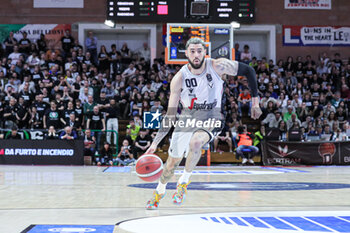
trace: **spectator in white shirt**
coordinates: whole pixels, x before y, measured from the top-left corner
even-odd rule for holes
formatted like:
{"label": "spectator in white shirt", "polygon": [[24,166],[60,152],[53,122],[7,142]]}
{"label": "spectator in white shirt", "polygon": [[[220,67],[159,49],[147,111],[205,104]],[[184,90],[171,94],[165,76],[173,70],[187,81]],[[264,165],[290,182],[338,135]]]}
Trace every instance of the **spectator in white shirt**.
{"label": "spectator in white shirt", "polygon": [[142,88],[141,92],[142,96],[145,92],[151,92],[152,90],[155,91],[151,86],[151,82],[148,81],[144,87]]}
{"label": "spectator in white shirt", "polygon": [[14,46],[14,51],[7,57],[12,60],[11,63],[11,65],[16,65],[17,63],[20,59],[21,53],[17,52],[19,51],[19,49],[17,45]]}
{"label": "spectator in white shirt", "polygon": [[134,67],[134,63],[130,63],[128,68],[122,73],[122,77],[124,78],[128,78],[134,75],[136,71],[136,68]]}
{"label": "spectator in white shirt", "polygon": [[147,63],[148,62],[150,61],[150,50],[147,43],[145,43],[147,42],[143,43],[143,46],[140,50],[139,48],[139,53],[140,57],[143,57]]}

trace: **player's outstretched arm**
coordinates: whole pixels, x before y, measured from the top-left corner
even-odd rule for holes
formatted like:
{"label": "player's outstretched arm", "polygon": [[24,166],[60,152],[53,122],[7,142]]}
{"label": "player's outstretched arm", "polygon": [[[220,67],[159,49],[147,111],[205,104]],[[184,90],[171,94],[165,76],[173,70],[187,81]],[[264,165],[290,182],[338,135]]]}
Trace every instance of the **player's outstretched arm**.
{"label": "player's outstretched arm", "polygon": [[182,76],[181,72],[178,72],[174,77],[171,82],[170,85],[170,95],[168,104],[168,108],[167,112],[162,121],[160,128],[157,133],[151,145],[146,152],[147,153],[154,153],[157,147],[157,146],[161,141],[168,133],[170,131],[171,127],[163,127],[164,122],[175,121],[175,119],[179,103],[181,93],[182,81]]}
{"label": "player's outstretched arm", "polygon": [[222,58],[214,60],[213,65],[215,71],[221,76],[224,74],[235,76],[244,76],[247,78],[249,87],[250,87],[252,98],[251,117],[254,119],[258,119],[262,113],[262,112],[259,106],[259,101],[257,83],[256,74],[255,70],[251,67],[244,63],[239,62],[230,60],[225,58]]}

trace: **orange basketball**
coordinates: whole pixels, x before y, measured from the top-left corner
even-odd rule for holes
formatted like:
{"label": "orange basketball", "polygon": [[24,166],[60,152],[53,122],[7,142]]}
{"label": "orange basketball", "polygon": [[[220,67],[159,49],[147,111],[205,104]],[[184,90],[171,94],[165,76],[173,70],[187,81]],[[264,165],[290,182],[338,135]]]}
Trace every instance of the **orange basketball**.
{"label": "orange basketball", "polygon": [[137,160],[136,165],[136,173],[140,179],[141,179],[148,182],[152,182],[160,178],[161,175],[163,170],[163,163],[162,161],[157,155],[153,154],[144,154]]}

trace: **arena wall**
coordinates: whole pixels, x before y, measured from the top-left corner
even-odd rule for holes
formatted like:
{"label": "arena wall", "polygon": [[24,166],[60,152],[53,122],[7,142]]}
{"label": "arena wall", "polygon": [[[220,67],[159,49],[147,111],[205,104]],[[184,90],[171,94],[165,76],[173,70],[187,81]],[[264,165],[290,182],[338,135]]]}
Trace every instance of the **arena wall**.
{"label": "arena wall", "polygon": [[[317,59],[318,55],[325,51],[331,56],[338,51],[343,59],[350,57],[350,50],[343,47],[311,47],[283,46],[283,42],[282,25],[316,25],[339,26],[350,26],[350,19],[349,15],[350,5],[347,0],[332,0],[332,10],[288,10],[284,9],[284,0],[275,1],[267,0],[256,0],[256,24],[276,25],[276,41],[277,59],[286,59],[288,55],[295,57],[299,55],[304,55],[308,54],[312,55],[313,59]],[[71,24],[84,22],[91,23],[103,23],[105,19],[106,5],[106,0],[92,1],[84,0],[84,8],[69,9],[67,8],[54,8],[50,9],[44,8],[33,8],[33,0],[2,0],[0,10],[0,24],[20,24],[67,23]],[[158,55],[163,50],[162,46],[156,50]],[[161,39],[161,33],[159,29],[158,33],[159,43]]]}

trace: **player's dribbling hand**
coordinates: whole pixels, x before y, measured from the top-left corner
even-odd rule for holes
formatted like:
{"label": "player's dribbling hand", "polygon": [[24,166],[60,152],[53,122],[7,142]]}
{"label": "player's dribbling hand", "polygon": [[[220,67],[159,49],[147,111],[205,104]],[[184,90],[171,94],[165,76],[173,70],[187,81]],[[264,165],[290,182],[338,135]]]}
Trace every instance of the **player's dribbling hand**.
{"label": "player's dribbling hand", "polygon": [[146,154],[152,154],[156,151],[157,147],[158,146],[152,143],[151,145],[146,152]]}
{"label": "player's dribbling hand", "polygon": [[252,97],[252,101],[251,114],[251,118],[255,120],[260,118],[259,117],[261,116],[262,112],[260,108],[259,97]]}
{"label": "player's dribbling hand", "polygon": [[261,117],[262,112],[259,106],[252,106],[251,111],[251,118],[255,120],[258,119],[259,119],[260,115]]}

